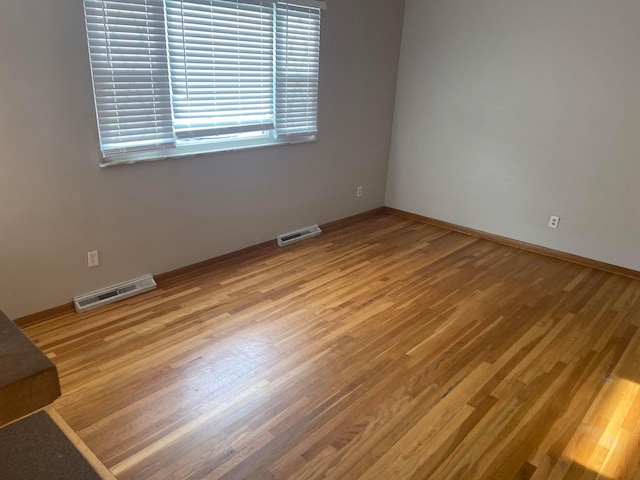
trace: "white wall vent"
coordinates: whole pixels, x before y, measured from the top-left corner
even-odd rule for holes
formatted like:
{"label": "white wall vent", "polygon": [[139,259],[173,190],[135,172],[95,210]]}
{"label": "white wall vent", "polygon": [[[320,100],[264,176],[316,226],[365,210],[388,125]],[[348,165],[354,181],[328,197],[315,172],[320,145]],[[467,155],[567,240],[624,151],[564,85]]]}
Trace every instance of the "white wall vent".
{"label": "white wall vent", "polygon": [[100,306],[108,304],[145,292],[155,289],[157,285],[151,274],[115,285],[94,291],[86,294],[77,296],[73,298],[76,311],[80,313]]}
{"label": "white wall vent", "polygon": [[299,230],[283,234],[277,236],[277,244],[281,247],[312,237],[320,235],[322,232],[318,225],[313,225]]}

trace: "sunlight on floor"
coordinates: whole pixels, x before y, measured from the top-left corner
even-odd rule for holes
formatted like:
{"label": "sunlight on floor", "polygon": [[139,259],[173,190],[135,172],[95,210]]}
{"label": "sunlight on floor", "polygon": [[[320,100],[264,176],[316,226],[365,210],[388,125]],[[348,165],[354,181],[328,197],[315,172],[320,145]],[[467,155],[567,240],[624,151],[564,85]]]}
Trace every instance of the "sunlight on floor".
{"label": "sunlight on floor", "polygon": [[627,464],[628,460],[634,458],[633,449],[637,449],[640,442],[640,430],[638,423],[640,412],[640,384],[621,378],[608,380],[609,384],[605,386],[591,409],[584,418],[582,423],[564,453],[565,457],[595,472],[600,472],[600,478],[631,478],[626,475],[627,471],[636,466]]}

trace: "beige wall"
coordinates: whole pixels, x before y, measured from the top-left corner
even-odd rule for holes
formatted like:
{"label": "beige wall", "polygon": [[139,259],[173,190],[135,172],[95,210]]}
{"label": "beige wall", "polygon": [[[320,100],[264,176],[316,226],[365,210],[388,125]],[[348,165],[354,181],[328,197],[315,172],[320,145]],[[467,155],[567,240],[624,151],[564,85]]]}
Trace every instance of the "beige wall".
{"label": "beige wall", "polygon": [[[389,206],[634,269],[640,269],[640,30],[640,3],[636,0],[407,0],[386,200]],[[562,217],[559,230],[547,228],[548,217],[554,213]]]}
{"label": "beige wall", "polygon": [[[5,0],[0,5],[0,306],[12,319],[70,301],[72,296],[147,273],[157,274],[274,238],[277,233],[312,224],[331,221],[383,205],[404,0],[330,0],[323,18],[319,118],[319,142],[102,169],[98,167],[97,140],[81,0]],[[87,269],[86,251],[99,249],[102,264],[96,269]],[[355,198],[356,186],[364,185],[365,197]]]}

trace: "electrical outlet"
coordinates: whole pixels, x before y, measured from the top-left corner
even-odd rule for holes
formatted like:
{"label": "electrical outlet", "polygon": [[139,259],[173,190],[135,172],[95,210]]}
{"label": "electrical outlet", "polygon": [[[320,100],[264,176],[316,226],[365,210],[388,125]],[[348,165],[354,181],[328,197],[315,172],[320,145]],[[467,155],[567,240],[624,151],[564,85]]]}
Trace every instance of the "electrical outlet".
{"label": "electrical outlet", "polygon": [[549,220],[548,226],[551,228],[556,229],[557,229],[559,224],[560,218],[559,216],[551,216]]}
{"label": "electrical outlet", "polygon": [[99,256],[98,251],[90,251],[92,252],[88,252],[88,267],[91,268],[99,266]]}
{"label": "electrical outlet", "polygon": [[362,197],[363,195],[363,186],[358,186],[357,189],[357,197]]}

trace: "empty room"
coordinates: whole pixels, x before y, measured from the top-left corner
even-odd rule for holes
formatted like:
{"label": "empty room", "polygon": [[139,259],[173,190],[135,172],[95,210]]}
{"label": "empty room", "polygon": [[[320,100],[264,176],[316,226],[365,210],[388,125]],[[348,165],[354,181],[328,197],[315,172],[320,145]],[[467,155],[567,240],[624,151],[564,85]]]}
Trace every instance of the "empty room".
{"label": "empty room", "polygon": [[290,479],[381,480],[640,479],[640,1],[620,0],[3,0],[0,6],[0,477],[4,480]]}

